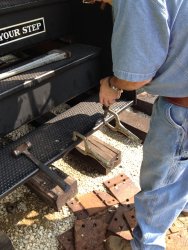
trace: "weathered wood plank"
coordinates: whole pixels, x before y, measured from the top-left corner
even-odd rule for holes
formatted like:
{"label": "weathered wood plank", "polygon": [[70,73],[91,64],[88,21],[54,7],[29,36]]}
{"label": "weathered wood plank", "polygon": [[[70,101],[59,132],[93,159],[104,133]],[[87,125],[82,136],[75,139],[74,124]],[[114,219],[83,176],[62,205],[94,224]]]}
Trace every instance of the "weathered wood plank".
{"label": "weathered wood plank", "polygon": [[77,193],[77,181],[59,170],[55,170],[55,171],[62,179],[62,184],[63,182],[65,186],[64,190],[60,188],[57,184],[52,181],[49,176],[48,176],[44,173],[40,171],[33,177],[29,180],[27,181],[26,186],[28,187],[41,198],[49,205],[53,207],[56,211],[58,211],[63,207],[61,206],[65,205],[68,200],[74,197]]}

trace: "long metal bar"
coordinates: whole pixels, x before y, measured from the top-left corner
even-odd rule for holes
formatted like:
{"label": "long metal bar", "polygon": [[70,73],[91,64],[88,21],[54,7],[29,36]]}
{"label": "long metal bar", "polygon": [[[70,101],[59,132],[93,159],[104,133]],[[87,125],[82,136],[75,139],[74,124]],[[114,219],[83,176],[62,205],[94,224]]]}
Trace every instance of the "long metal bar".
{"label": "long metal bar", "polygon": [[56,50],[52,50],[46,55],[45,55],[38,59],[32,62],[26,64],[22,66],[16,68],[7,72],[0,74],[0,80],[1,80],[17,75],[22,73],[36,68],[41,67],[45,65],[53,63],[61,60],[66,59],[71,57],[71,53],[68,51]]}

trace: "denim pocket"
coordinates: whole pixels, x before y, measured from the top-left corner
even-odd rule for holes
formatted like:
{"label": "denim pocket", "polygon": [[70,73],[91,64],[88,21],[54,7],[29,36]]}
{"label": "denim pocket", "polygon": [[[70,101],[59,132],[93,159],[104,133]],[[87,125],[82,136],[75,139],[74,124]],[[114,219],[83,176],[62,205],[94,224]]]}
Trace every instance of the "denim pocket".
{"label": "denim pocket", "polygon": [[177,129],[177,133],[178,139],[175,143],[176,143],[176,148],[177,150],[175,155],[179,157],[179,161],[187,161],[188,159],[188,122],[187,120],[188,108],[181,107],[173,104],[168,104],[166,108],[166,117],[168,121],[173,128]]}
{"label": "denim pocket", "polygon": [[168,104],[166,110],[166,117],[168,121],[173,127],[178,128],[184,129],[183,128],[183,124],[184,124],[186,120],[187,112],[188,109],[183,107],[178,106],[173,104]]}

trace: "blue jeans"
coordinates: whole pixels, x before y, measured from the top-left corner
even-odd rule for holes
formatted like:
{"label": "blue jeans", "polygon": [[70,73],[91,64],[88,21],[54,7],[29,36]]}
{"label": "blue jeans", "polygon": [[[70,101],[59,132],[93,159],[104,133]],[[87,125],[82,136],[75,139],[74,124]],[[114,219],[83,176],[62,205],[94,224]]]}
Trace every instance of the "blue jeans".
{"label": "blue jeans", "polygon": [[135,197],[136,216],[138,224],[134,230],[134,239],[131,244],[133,250],[158,250],[165,249],[165,234],[167,230],[182,211],[188,211],[188,108],[181,107],[167,102],[165,98],[160,97],[155,102],[152,115],[149,132],[143,146],[143,160],[141,168],[140,179],[141,192],[138,193]]}

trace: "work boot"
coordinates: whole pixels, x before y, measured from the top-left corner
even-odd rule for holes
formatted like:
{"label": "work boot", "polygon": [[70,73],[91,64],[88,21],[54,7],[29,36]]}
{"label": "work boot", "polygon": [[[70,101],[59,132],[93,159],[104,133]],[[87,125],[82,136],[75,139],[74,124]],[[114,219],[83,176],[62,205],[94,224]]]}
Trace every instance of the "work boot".
{"label": "work boot", "polygon": [[106,242],[105,246],[106,250],[131,250],[131,248],[130,241],[128,241],[120,237],[116,236],[110,236],[106,241]]}

